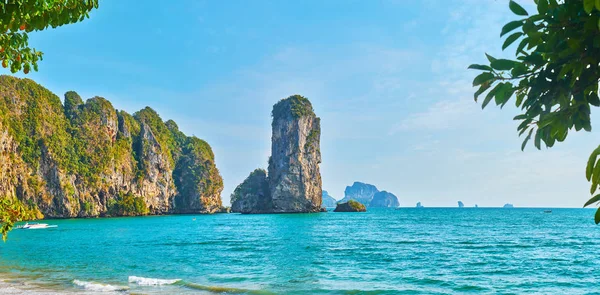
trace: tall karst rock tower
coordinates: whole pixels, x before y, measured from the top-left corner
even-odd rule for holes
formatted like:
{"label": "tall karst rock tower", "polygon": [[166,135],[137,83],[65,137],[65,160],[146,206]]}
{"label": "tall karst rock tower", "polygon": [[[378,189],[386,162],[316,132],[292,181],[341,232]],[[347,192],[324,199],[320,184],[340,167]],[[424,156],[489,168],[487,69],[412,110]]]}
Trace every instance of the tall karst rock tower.
{"label": "tall karst rock tower", "polygon": [[234,192],[232,196],[232,211],[243,213],[282,213],[319,212],[322,200],[322,190],[319,166],[321,162],[320,143],[320,119],[316,116],[309,100],[299,95],[294,95],[280,101],[274,105],[272,113],[272,142],[271,155],[268,167],[268,176],[260,178],[256,177],[257,171],[253,172]]}
{"label": "tall karst rock tower", "polygon": [[271,156],[268,169],[270,193],[272,200],[273,212],[315,212],[320,211],[322,196],[321,178],[319,166],[321,162],[320,143],[320,118],[316,117],[311,104],[309,100],[299,95],[295,95],[280,101],[274,105],[272,113],[273,120],[272,125],[272,141]]}

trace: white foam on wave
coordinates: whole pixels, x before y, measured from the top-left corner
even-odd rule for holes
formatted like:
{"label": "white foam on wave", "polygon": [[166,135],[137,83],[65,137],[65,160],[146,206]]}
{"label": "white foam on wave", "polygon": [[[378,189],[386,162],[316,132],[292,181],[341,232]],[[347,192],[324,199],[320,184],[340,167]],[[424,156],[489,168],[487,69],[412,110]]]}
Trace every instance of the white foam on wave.
{"label": "white foam on wave", "polygon": [[121,286],[116,286],[94,282],[90,282],[77,280],[73,280],[73,284],[80,287],[84,288],[85,290],[101,292],[125,291],[129,288]]}
{"label": "white foam on wave", "polygon": [[148,278],[133,276],[129,276],[128,280],[130,284],[131,283],[143,286],[152,286],[169,285],[173,284],[177,282],[181,281],[181,279],[166,279]]}

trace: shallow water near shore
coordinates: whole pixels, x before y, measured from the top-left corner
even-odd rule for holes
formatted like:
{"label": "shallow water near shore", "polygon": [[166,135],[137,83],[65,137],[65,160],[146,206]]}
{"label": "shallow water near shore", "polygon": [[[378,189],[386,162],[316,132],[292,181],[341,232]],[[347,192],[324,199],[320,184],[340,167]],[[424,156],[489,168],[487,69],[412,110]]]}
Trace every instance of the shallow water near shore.
{"label": "shallow water near shore", "polygon": [[600,264],[600,229],[593,224],[593,209],[552,209],[552,213],[543,213],[544,209],[428,208],[404,208],[400,209],[372,209],[365,213],[344,213],[249,215],[230,214],[161,216],[126,218],[51,220],[45,222],[59,226],[52,229],[11,231],[8,242],[0,244],[0,278],[20,290],[37,288],[58,293],[150,294],[396,294],[400,291],[407,294],[521,293],[560,294],[584,294],[597,292],[600,278],[595,274]]}

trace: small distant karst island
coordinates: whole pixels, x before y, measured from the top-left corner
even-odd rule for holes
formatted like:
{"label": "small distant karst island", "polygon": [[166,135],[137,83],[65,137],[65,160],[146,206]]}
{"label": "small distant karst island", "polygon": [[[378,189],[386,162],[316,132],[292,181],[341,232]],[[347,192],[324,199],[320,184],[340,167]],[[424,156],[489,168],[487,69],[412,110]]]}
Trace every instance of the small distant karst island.
{"label": "small distant karst island", "polygon": [[458,201],[458,207],[460,208],[464,208],[465,206],[463,202],[462,201]]}
{"label": "small distant karst island", "polygon": [[386,191],[379,191],[376,186],[360,182],[354,182],[352,186],[347,186],[345,190],[344,197],[340,202],[342,203],[347,202],[350,200],[354,200],[359,202],[367,207],[399,207],[400,205],[397,197],[393,194]]}
{"label": "small distant karst island", "polygon": [[336,207],[337,203],[337,200],[328,193],[327,191],[323,190],[322,197],[322,208],[331,208]]}

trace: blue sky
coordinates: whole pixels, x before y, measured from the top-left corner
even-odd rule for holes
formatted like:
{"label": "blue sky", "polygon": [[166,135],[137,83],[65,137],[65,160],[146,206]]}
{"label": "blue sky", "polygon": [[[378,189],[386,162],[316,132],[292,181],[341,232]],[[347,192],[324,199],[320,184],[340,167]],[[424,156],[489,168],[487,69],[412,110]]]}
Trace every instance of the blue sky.
{"label": "blue sky", "polygon": [[132,113],[148,105],[157,110],[164,120],[174,119],[185,133],[205,139],[212,145],[225,185],[223,201],[228,204],[231,192],[254,168],[266,166],[270,148],[270,110],[275,101],[293,94],[301,94],[309,98],[322,121],[322,166],[323,188],[336,198],[341,200],[345,186],[361,180],[398,195],[402,206],[413,206],[419,201],[426,206],[455,206],[460,199],[468,206],[499,206],[509,202],[519,206],[546,206],[579,207],[590,197],[584,173],[587,156],[599,144],[597,132],[569,135],[567,142],[541,151],[529,148],[522,152],[513,117],[518,111],[513,107],[481,109],[473,100],[471,82],[476,73],[465,69],[471,63],[484,62],[484,52],[510,57],[515,48],[501,52],[500,27],[512,18],[507,1],[473,0],[291,1],[169,1],[131,1],[101,0],[100,7],[84,22],[30,35],[30,43],[45,54],[39,72],[27,75],[61,96],[67,90],[74,90],[87,98],[98,95],[109,99],[115,107]]}

